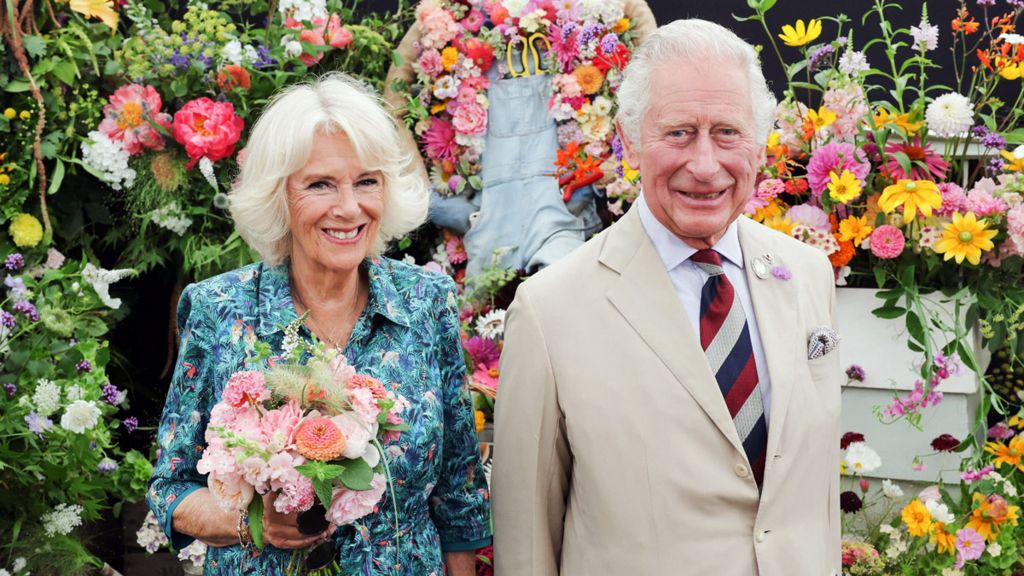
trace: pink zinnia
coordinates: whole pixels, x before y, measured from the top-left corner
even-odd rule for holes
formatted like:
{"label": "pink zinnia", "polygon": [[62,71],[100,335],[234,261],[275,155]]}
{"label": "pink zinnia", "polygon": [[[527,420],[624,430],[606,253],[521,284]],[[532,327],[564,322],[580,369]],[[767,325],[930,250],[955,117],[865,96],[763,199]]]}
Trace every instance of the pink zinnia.
{"label": "pink zinnia", "polygon": [[480,31],[485,19],[484,18],[483,13],[476,9],[470,9],[467,13],[465,17],[460,21],[460,25],[466,30],[474,34]]}
{"label": "pink zinnia", "polygon": [[472,375],[473,380],[478,384],[493,389],[497,389],[499,381],[499,364],[497,360],[478,364]]}
{"label": "pink zinnia", "polygon": [[302,422],[296,430],[294,440],[297,452],[310,460],[329,461],[339,457],[345,449],[346,439],[339,427],[329,418],[321,417],[314,417]]}
{"label": "pink zinnia", "polygon": [[950,182],[944,182],[937,185],[942,197],[942,205],[934,213],[938,216],[952,216],[953,213],[965,211],[967,199],[963,189],[957,184]]}
{"label": "pink zinnia", "polygon": [[869,243],[872,254],[879,258],[886,259],[890,259],[897,258],[903,251],[905,244],[905,239],[903,233],[896,227],[889,225],[882,225],[877,228],[871,233]]}
{"label": "pink zinnia", "polygon": [[[906,179],[917,180],[942,180],[949,166],[948,162],[944,161],[940,155],[935,153],[929,144],[922,145],[919,136],[911,143],[895,141],[887,143],[885,147],[886,159],[885,170],[889,177],[894,180]],[[906,154],[912,162],[910,175],[906,174],[895,156],[898,151]]]}
{"label": "pink zinnia", "polygon": [[449,261],[452,265],[462,263],[467,260],[467,253],[460,236],[453,236],[446,242],[445,247]]}
{"label": "pink zinnia", "polygon": [[154,122],[168,129],[171,127],[171,115],[160,112],[162,105],[160,94],[150,85],[129,84],[118,89],[110,96],[108,104],[102,108],[105,116],[99,125],[99,130],[112,140],[119,141],[124,149],[131,155],[138,154],[145,149],[160,150],[164,148],[164,140],[158,131],[149,122]]}
{"label": "pink zinnia", "polygon": [[204,156],[213,162],[230,156],[234,151],[235,143],[239,140],[244,124],[243,119],[235,113],[231,102],[215,102],[205,96],[186,103],[174,116],[172,134],[176,141],[184,146],[190,159],[189,169]]}
{"label": "pink zinnia", "polygon": [[446,120],[436,117],[430,117],[430,127],[423,133],[422,138],[428,157],[435,160],[447,160],[453,162],[457,161],[458,147],[455,139],[456,133],[451,123]]}
{"label": "pink zinnia", "polygon": [[841,142],[832,142],[815,150],[807,166],[807,180],[815,197],[819,197],[827,189],[831,172],[841,175],[844,169],[848,170],[863,182],[870,171],[870,165],[863,151],[856,149],[852,144]]}

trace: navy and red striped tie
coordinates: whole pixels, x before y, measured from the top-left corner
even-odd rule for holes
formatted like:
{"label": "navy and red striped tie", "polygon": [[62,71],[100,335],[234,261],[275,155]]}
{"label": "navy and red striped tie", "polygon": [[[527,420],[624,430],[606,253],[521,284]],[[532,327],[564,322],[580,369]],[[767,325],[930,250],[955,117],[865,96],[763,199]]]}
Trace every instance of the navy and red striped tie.
{"label": "navy and red striped tie", "polygon": [[712,249],[702,249],[693,255],[690,259],[710,276],[702,288],[700,314],[700,334],[701,344],[722,393],[758,486],[762,486],[767,450],[767,425],[749,331],[742,304],[736,296],[734,288],[724,273],[720,255]]}

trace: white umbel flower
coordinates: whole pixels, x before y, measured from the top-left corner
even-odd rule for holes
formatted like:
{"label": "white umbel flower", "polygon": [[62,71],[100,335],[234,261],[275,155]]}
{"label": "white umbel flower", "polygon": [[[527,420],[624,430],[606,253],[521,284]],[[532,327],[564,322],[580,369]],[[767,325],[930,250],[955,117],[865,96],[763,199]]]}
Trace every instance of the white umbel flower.
{"label": "white umbel flower", "polygon": [[502,336],[504,332],[504,324],[506,311],[502,309],[497,309],[489,312],[478,319],[475,325],[477,333],[482,337],[496,340]]}
{"label": "white umbel flower", "polygon": [[37,386],[32,398],[32,401],[36,412],[41,416],[49,416],[55,413],[60,407],[61,389],[57,384],[50,380],[42,378],[37,381]]}
{"label": "white umbel flower", "polygon": [[64,535],[70,534],[73,529],[81,525],[82,521],[81,516],[83,509],[82,505],[61,503],[51,512],[43,516],[43,524],[44,530],[47,536]]}
{"label": "white umbel flower", "polygon": [[68,406],[60,421],[61,427],[73,433],[82,433],[95,427],[99,421],[101,413],[99,409],[94,402],[82,400],[76,400]]}
{"label": "white umbel flower", "polygon": [[129,167],[128,162],[130,154],[118,142],[111,140],[105,133],[98,131],[91,131],[88,135],[88,141],[81,143],[81,149],[83,154],[82,161],[88,167],[103,181],[110,185],[115,190],[127,189],[131,188],[137,175],[135,170]]}
{"label": "white umbel flower", "polygon": [[165,206],[155,209],[149,213],[150,220],[154,223],[163,228],[173,232],[179,236],[183,236],[193,222],[191,218],[187,216],[178,204],[177,200],[173,200]]}
{"label": "white umbel flower", "polygon": [[938,97],[926,108],[925,119],[931,131],[938,136],[946,138],[956,137],[968,132],[974,123],[974,114],[973,105],[968,98],[960,94],[951,92]]}
{"label": "white umbel flower", "polygon": [[880,456],[871,448],[863,442],[856,442],[849,445],[844,456],[844,461],[849,472],[859,475],[873,471],[878,469],[882,463]]}

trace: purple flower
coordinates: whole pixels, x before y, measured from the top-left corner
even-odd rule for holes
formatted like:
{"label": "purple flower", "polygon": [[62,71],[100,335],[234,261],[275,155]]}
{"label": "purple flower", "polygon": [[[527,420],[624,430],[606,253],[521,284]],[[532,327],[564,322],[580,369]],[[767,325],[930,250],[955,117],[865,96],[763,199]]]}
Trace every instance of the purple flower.
{"label": "purple flower", "polygon": [[168,58],[168,62],[174,66],[180,71],[183,71],[188,69],[190,65],[190,61],[188,57],[180,54],[176,48],[174,54]]}
{"label": "purple flower", "polygon": [[136,417],[132,416],[125,419],[122,424],[128,433],[133,433],[137,429],[138,425],[138,421]]}
{"label": "purple flower", "polygon": [[961,473],[961,478],[966,482],[971,482],[981,480],[989,473],[995,470],[994,465],[989,465],[977,470],[968,470]]}
{"label": "purple flower", "polygon": [[860,366],[856,364],[852,364],[846,371],[846,374],[849,380],[863,382],[866,376],[864,369]]}
{"label": "purple flower", "polygon": [[595,23],[585,24],[578,37],[578,44],[581,48],[587,45],[591,41],[595,39],[601,30],[601,26]]}
{"label": "purple flower", "polygon": [[7,328],[14,328],[16,321],[14,315],[4,310],[0,310],[0,326]]}
{"label": "purple flower", "polygon": [[34,305],[26,299],[18,302],[13,306],[13,310],[22,314],[29,318],[33,322],[39,321],[39,315]]}
{"label": "purple flower", "polygon": [[104,474],[108,474],[113,472],[117,470],[118,466],[117,462],[109,458],[105,458],[97,464],[97,471]]}
{"label": "purple flower", "polygon": [[9,397],[13,397],[17,391],[17,385],[13,383],[7,383],[3,385],[3,386]]}
{"label": "purple flower", "polygon": [[840,494],[840,507],[843,512],[848,513],[855,513],[861,510],[863,506],[863,503],[860,497],[853,491],[845,491]]}
{"label": "purple flower", "polygon": [[103,399],[108,403],[115,406],[121,403],[124,399],[123,393],[115,386],[108,382],[102,386],[102,391]]}
{"label": "purple flower", "polygon": [[977,0],[977,5],[985,7],[990,6],[994,6],[995,4],[995,0]]}
{"label": "purple flower", "polygon": [[601,38],[600,45],[602,51],[606,54],[610,54],[614,53],[618,44],[618,37],[613,33],[609,32]]}
{"label": "purple flower", "polygon": [[820,69],[824,61],[835,53],[835,49],[830,44],[826,44],[816,50],[810,57],[808,66],[811,72],[815,72]]}
{"label": "purple flower", "polygon": [[25,416],[25,420],[28,425],[30,432],[37,434],[40,439],[44,439],[44,434],[52,428],[53,423],[49,418],[39,415],[34,411]]}
{"label": "purple flower", "polygon": [[478,336],[474,336],[464,341],[464,346],[471,358],[475,369],[475,367],[481,364],[489,364],[500,357],[500,350],[497,345],[493,340]]}
{"label": "purple flower", "polygon": [[985,125],[980,125],[973,128],[972,130],[974,137],[978,139],[979,143],[987,149],[1001,149],[1005,148],[1006,144],[1005,140],[999,133],[990,131]]}
{"label": "purple flower", "polygon": [[276,60],[271,57],[269,49],[266,47],[261,45],[256,48],[258,59],[253,64],[254,68],[259,69],[276,65],[277,64]]}
{"label": "purple flower", "polygon": [[23,267],[25,262],[23,256],[19,253],[12,253],[7,256],[4,263],[6,269],[11,271],[15,271]]}
{"label": "purple flower", "polygon": [[27,292],[27,290],[21,277],[16,278],[9,275],[4,279],[4,285],[10,289],[11,297],[16,301],[23,300]]}
{"label": "purple flower", "polygon": [[987,170],[989,174],[998,174],[1002,172],[1004,168],[1004,161],[1000,158],[991,158],[987,166]]}
{"label": "purple flower", "polygon": [[956,564],[957,569],[961,568],[965,561],[979,559],[986,547],[984,539],[978,532],[971,528],[965,528],[957,531],[956,546],[958,553],[958,558]]}
{"label": "purple flower", "polygon": [[987,432],[988,438],[996,440],[1006,440],[1013,437],[1015,434],[1014,430],[1008,426],[1009,425],[1005,422],[1000,422],[992,426]]}
{"label": "purple flower", "polygon": [[80,372],[85,372],[87,373],[92,371],[91,363],[87,360],[84,359],[76,365],[76,369]]}
{"label": "purple flower", "polygon": [[792,274],[789,269],[784,266],[780,265],[776,265],[770,271],[772,275],[776,278],[780,280],[787,281],[792,278]]}

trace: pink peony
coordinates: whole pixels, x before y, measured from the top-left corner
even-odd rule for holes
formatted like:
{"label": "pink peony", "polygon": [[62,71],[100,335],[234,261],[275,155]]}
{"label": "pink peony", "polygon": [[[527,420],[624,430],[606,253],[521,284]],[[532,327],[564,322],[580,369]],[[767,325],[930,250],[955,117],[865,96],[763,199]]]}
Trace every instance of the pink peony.
{"label": "pink peony", "polygon": [[363,491],[351,490],[344,488],[335,488],[330,507],[326,513],[327,520],[339,526],[350,524],[374,511],[383,496],[386,486],[386,481],[384,476],[380,474],[375,474],[371,482],[371,489]]}
{"label": "pink peony", "polygon": [[819,197],[827,189],[827,185],[830,181],[830,173],[834,172],[839,176],[844,169],[848,170],[863,182],[870,171],[870,165],[864,152],[855,148],[852,144],[841,142],[832,142],[815,150],[807,166],[807,180],[815,197]]}
{"label": "pink peony", "polygon": [[263,373],[256,371],[238,371],[231,376],[221,396],[221,400],[233,407],[238,408],[251,402],[259,403],[270,399],[271,393],[266,387]]}
{"label": "pink peony", "polygon": [[945,182],[937,185],[942,197],[942,205],[934,212],[938,216],[943,216],[950,217],[953,213],[965,211],[967,199],[962,188],[957,184],[950,182]]}
{"label": "pink peony", "polygon": [[121,87],[112,94],[107,105],[102,108],[105,116],[99,125],[99,130],[112,140],[119,141],[124,149],[131,155],[138,154],[145,149],[160,150],[164,148],[164,141],[161,135],[149,122],[155,122],[167,129],[171,129],[171,115],[160,112],[162,104],[160,94],[150,85],[130,84]]}
{"label": "pink peony", "polygon": [[240,476],[234,474],[222,476],[211,474],[208,478],[208,486],[218,504],[223,510],[234,512],[246,509],[254,496],[254,488]]}
{"label": "pink peony", "polygon": [[439,76],[444,70],[440,53],[434,49],[428,49],[421,53],[418,61],[419,67],[422,73],[432,78]]}
{"label": "pink peony", "polygon": [[436,117],[430,117],[430,127],[423,134],[422,139],[426,153],[430,159],[455,162],[458,156],[458,146],[455,140],[456,132],[451,123],[446,120]]}
{"label": "pink peony", "polygon": [[205,96],[186,103],[180,110],[175,113],[172,128],[172,134],[176,141],[184,146],[190,159],[188,168],[193,167],[200,158],[206,157],[213,162],[231,156],[244,126],[244,121],[234,111],[233,105],[229,102],[214,102]]}
{"label": "pink peony", "polygon": [[416,17],[423,34],[420,40],[421,45],[425,48],[443,48],[460,33],[460,28],[453,18],[450,12],[438,4],[436,0],[427,0],[418,4],[416,11]]}
{"label": "pink peony", "polygon": [[465,135],[475,135],[482,134],[486,131],[487,119],[487,110],[482,106],[475,102],[464,102],[459,105],[453,116],[453,126],[458,133]]}
{"label": "pink peony", "polygon": [[340,16],[336,13],[330,15],[330,18],[325,33],[324,38],[331,47],[336,48],[344,48],[350,45],[353,40],[353,34],[349,29],[341,25]]}
{"label": "pink peony", "polygon": [[262,437],[271,451],[278,451],[283,449],[292,442],[292,434],[302,418],[302,410],[298,403],[291,399],[287,403],[273,410],[266,411],[260,422]]}
{"label": "pink peony", "polygon": [[287,514],[307,510],[313,506],[316,496],[311,480],[304,476],[298,475],[293,482],[288,484],[281,488],[280,492],[274,503],[275,510],[283,514]]}
{"label": "pink peony", "polygon": [[897,258],[903,251],[905,244],[905,239],[902,232],[896,227],[889,225],[882,225],[875,229],[871,234],[869,240],[870,247],[872,254],[879,258],[886,259],[890,259]]}
{"label": "pink peony", "polygon": [[301,475],[295,468],[305,463],[305,459],[301,456],[293,455],[289,452],[283,451],[272,455],[267,461],[268,471],[268,479],[272,490],[281,490],[286,486],[296,482]]}

